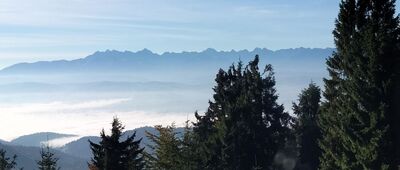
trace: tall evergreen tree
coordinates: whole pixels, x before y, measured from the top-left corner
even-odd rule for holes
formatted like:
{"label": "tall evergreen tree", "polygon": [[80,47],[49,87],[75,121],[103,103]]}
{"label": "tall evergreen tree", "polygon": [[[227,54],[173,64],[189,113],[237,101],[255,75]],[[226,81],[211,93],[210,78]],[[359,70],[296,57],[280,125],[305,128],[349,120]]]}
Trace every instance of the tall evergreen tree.
{"label": "tall evergreen tree", "polygon": [[322,134],[317,124],[317,118],[319,114],[320,110],[320,106],[321,92],[320,88],[313,83],[311,83],[308,88],[304,89],[299,96],[298,103],[299,104],[293,103],[293,110],[295,115],[297,115],[296,123],[295,128],[299,149],[299,157],[296,169],[307,170],[313,170],[318,169],[319,163],[319,159],[321,152],[320,148],[318,145],[318,140],[320,140]]}
{"label": "tall evergreen tree", "polygon": [[[217,84],[213,89],[215,93],[214,93],[213,97],[214,101],[209,101],[209,106],[205,114],[201,116],[196,111],[195,116],[197,120],[194,124],[193,129],[194,137],[195,141],[194,146],[196,155],[198,155],[199,161],[197,167],[198,169],[202,169],[215,170],[222,169],[226,164],[223,158],[222,152],[223,144],[223,138],[225,135],[224,124],[225,116],[222,111],[223,107],[224,99],[224,94],[227,89],[227,74],[224,70],[220,69],[217,75],[215,80]],[[238,65],[241,69],[241,61]]]}
{"label": "tall evergreen tree", "polygon": [[274,74],[271,65],[267,65],[263,73],[265,76],[264,78],[259,71],[258,64],[259,60],[257,55],[255,60],[250,62],[248,66],[244,69],[242,74],[240,68],[236,71],[228,72],[228,76],[232,78],[235,83],[230,90],[231,93],[236,93],[237,97],[228,100],[227,106],[227,114],[225,122],[227,132],[225,138],[224,142],[227,146],[225,151],[229,169],[265,169],[272,165],[274,157],[279,149],[283,149],[289,132],[288,124],[289,126],[290,116],[284,110],[283,105],[278,105],[276,101],[278,97],[275,93],[275,85]]}
{"label": "tall evergreen tree", "polygon": [[138,170],[142,169],[144,165],[143,161],[143,157],[142,153],[144,149],[139,146],[141,139],[135,141],[135,136],[136,132],[132,135],[127,137],[124,141],[119,141],[121,140],[122,132],[124,128],[118,118],[114,118],[112,124],[111,135],[106,135],[103,128],[101,135],[101,140],[99,144],[94,143],[89,140],[90,146],[94,157],[92,159],[89,165],[97,167],[98,170]]}
{"label": "tall evergreen tree", "polygon": [[154,133],[145,132],[151,142],[148,147],[153,150],[146,154],[147,161],[146,165],[146,169],[167,170],[169,169],[174,170],[192,170],[203,169],[198,166],[199,164],[197,161],[199,160],[198,156],[195,151],[196,149],[194,134],[188,120],[185,125],[183,132],[178,132],[174,124],[164,127],[159,125],[155,126],[156,132]]}
{"label": "tall evergreen tree", "polygon": [[11,158],[7,157],[6,155],[6,151],[2,149],[0,149],[0,170],[11,170],[15,168],[16,166],[16,160],[17,156],[15,155]]}
{"label": "tall evergreen tree", "polygon": [[41,160],[37,162],[39,170],[58,170],[60,169],[57,165],[58,158],[55,158],[53,153],[50,150],[50,148],[47,144],[46,149],[42,148],[41,153]]}
{"label": "tall evergreen tree", "polygon": [[182,169],[180,164],[181,156],[181,148],[180,141],[177,137],[175,131],[176,129],[173,123],[171,126],[163,127],[159,125],[155,126],[155,128],[158,134],[154,134],[146,132],[147,137],[155,144],[148,146],[154,151],[154,155],[150,155],[149,168],[157,170],[178,170]]}
{"label": "tall evergreen tree", "polygon": [[241,62],[237,66],[232,66],[226,72],[220,69],[216,79],[217,84],[215,88],[214,101],[209,101],[210,105],[204,116],[200,116],[196,114],[198,120],[195,124],[193,130],[200,140],[199,145],[202,150],[199,150],[200,155],[204,155],[204,169],[267,169],[272,167],[275,154],[285,145],[289,131],[289,125],[291,118],[288,113],[284,112],[283,106],[276,103],[278,96],[276,95],[274,74],[271,65],[266,66],[263,73],[260,73],[258,66],[260,57],[256,56],[244,69]]}
{"label": "tall evergreen tree", "polygon": [[395,0],[342,0],[340,7],[340,11],[334,32],[335,42],[337,51],[327,62],[330,78],[325,79],[325,91],[324,95],[326,99],[319,120],[319,124],[323,133],[323,137],[320,142],[323,153],[321,159],[321,169],[393,169],[398,166],[399,150],[399,111],[396,102],[399,98],[398,83],[399,74],[398,70],[400,53],[399,52],[399,18],[395,15]]}

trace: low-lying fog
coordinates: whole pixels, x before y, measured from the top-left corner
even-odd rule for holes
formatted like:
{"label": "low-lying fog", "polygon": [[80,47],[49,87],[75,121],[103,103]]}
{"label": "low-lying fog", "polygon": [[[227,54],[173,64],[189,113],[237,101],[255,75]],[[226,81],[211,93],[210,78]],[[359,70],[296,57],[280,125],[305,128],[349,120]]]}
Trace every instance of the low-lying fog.
{"label": "low-lying fog", "polygon": [[[126,72],[118,74],[106,72],[90,73],[55,73],[51,72],[38,74],[0,74],[0,112],[1,116],[0,123],[0,139],[10,140],[19,136],[39,132],[54,132],[80,135],[78,136],[93,135],[98,135],[102,128],[109,129],[113,116],[118,116],[127,129],[160,124],[165,125],[175,122],[177,126],[183,126],[186,120],[194,120],[194,113],[197,109],[201,113],[208,108],[208,100],[212,99],[215,74],[219,68],[227,69],[232,63],[237,61],[237,57],[222,62],[210,64],[204,63],[193,69],[181,69],[172,67],[166,68],[162,67],[149,70]],[[266,62],[272,63],[276,72],[277,90],[279,97],[279,102],[284,104],[287,111],[291,112],[292,102],[296,100],[298,93],[312,81],[321,86],[322,77],[326,75],[324,60],[326,53],[318,59],[313,59],[313,63],[304,64],[301,58],[293,62],[270,60],[261,57],[260,69],[264,68]],[[249,59],[253,58],[254,54],[249,54],[249,58],[241,58],[246,65]]]}

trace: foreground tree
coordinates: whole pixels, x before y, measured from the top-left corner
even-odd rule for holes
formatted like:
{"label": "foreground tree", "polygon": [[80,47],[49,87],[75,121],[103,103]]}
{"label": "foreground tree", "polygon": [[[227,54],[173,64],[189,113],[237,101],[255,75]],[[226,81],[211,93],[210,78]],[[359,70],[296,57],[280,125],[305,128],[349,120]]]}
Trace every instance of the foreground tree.
{"label": "foreground tree", "polygon": [[143,161],[143,157],[142,153],[144,149],[139,146],[141,139],[137,140],[134,139],[136,132],[132,135],[127,137],[124,141],[119,141],[121,140],[122,132],[124,128],[118,119],[119,118],[114,118],[112,124],[111,135],[106,135],[103,129],[100,135],[102,139],[99,144],[94,143],[89,140],[90,146],[94,157],[92,159],[90,165],[92,169],[95,167],[99,170],[138,170],[142,169],[144,165]]}
{"label": "foreground tree", "polygon": [[146,165],[148,169],[175,170],[191,170],[202,169],[197,167],[198,157],[195,152],[195,141],[193,137],[193,133],[188,121],[182,132],[177,132],[181,130],[176,128],[174,124],[165,127],[161,126],[155,126],[156,132],[154,133],[146,132],[147,137],[149,138],[152,144],[149,144],[149,148],[151,148],[151,154],[147,154],[147,165]]}
{"label": "foreground tree", "polygon": [[196,153],[201,156],[203,169],[268,169],[273,167],[275,154],[285,146],[290,131],[289,126],[292,118],[284,110],[283,105],[276,104],[278,96],[276,95],[274,74],[271,65],[267,65],[261,74],[258,67],[260,57],[256,56],[244,69],[240,63],[236,66],[231,66],[228,71],[219,70],[216,80],[217,85],[214,88],[214,101],[209,102],[210,106],[203,117],[196,113],[197,121],[194,125],[193,130],[198,140]]}
{"label": "foreground tree", "polygon": [[6,151],[2,149],[0,149],[0,170],[11,170],[15,168],[16,166],[16,161],[15,161],[17,157],[15,154],[12,158],[7,157],[6,155]]}
{"label": "foreground tree", "polygon": [[340,7],[340,12],[336,24],[334,35],[337,51],[327,62],[330,77],[325,80],[325,89],[324,96],[326,100],[323,104],[319,122],[323,135],[320,144],[323,153],[321,159],[320,169],[395,169],[399,164],[400,149],[399,102],[400,95],[399,72],[400,61],[399,44],[399,19],[395,14],[395,0],[342,0]]}
{"label": "foreground tree", "polygon": [[319,111],[320,106],[321,92],[320,88],[313,83],[311,83],[308,88],[304,89],[299,96],[298,104],[293,103],[293,109],[294,113],[297,117],[295,125],[295,132],[297,137],[297,141],[299,148],[299,157],[296,169],[303,170],[313,170],[318,169],[319,163],[319,158],[321,154],[320,146],[319,148],[318,144],[318,140],[320,140],[322,134],[317,124],[317,118],[319,114],[320,110]]}
{"label": "foreground tree", "polygon": [[57,165],[58,158],[55,158],[53,153],[50,150],[50,148],[47,144],[46,149],[42,148],[41,153],[41,160],[37,162],[39,170],[58,170],[60,169]]}
{"label": "foreground tree", "polygon": [[181,156],[180,150],[181,148],[180,144],[180,140],[177,138],[174,123],[170,126],[164,127],[160,125],[154,126],[158,134],[154,134],[147,132],[146,133],[147,136],[154,145],[148,145],[154,152],[151,156],[149,153],[149,161],[147,166],[151,169],[160,170],[170,170],[177,169],[177,170],[181,169],[180,164]]}

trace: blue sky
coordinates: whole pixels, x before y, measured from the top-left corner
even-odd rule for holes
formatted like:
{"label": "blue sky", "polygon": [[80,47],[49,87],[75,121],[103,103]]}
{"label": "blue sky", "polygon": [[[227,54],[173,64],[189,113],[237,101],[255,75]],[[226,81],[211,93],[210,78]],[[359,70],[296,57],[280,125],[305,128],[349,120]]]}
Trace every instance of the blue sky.
{"label": "blue sky", "polygon": [[271,49],[276,49],[302,47],[333,47],[332,31],[338,8],[339,0],[259,0],[250,1],[228,0],[118,0],[23,0],[1,0],[0,5],[0,68],[16,62],[58,59],[71,59],[83,57],[96,51],[110,49],[135,51],[146,48],[158,53],[169,51],[200,51],[210,47],[220,50],[243,49],[253,49],[257,47],[265,47]]}
{"label": "blue sky", "polygon": [[[147,48],[158,53],[169,51],[179,52],[184,51],[201,51],[210,47],[219,50],[266,48],[274,50],[285,48],[307,47],[316,48],[333,47],[332,31],[339,6],[339,0],[255,0],[249,1],[227,0],[68,0],[0,0],[0,68],[19,62],[31,62],[41,60],[70,59],[81,58],[98,51],[110,49],[135,51]],[[0,114],[4,114],[0,120],[0,130],[11,126],[16,127],[11,131],[0,131],[0,138],[9,140],[20,135],[43,131],[50,131],[83,135],[97,135],[102,126],[108,128],[109,122],[114,115],[118,115],[127,125],[127,129],[146,125],[178,123],[182,123],[193,115],[183,111],[174,110],[168,111],[169,107],[175,107],[174,103],[181,103],[179,99],[192,98],[195,102],[184,105],[202,111],[200,100],[208,104],[206,98],[210,98],[212,94],[197,88],[192,91],[139,91],[115,93],[104,92],[88,93],[81,92],[37,93],[24,92],[18,93],[6,93],[0,97]],[[289,86],[300,87],[298,83],[276,86],[291,93]],[[27,81],[26,77],[10,77],[4,80]],[[139,81],[131,78],[126,81]],[[41,78],[33,79],[39,82]],[[43,77],[43,81],[49,81]]]}

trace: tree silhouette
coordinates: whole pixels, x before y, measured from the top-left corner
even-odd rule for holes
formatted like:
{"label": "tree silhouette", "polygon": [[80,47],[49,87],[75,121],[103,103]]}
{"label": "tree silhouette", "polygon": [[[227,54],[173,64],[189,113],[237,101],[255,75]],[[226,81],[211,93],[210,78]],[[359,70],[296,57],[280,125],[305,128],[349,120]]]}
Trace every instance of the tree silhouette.
{"label": "tree silhouette", "polygon": [[144,149],[139,146],[141,139],[137,140],[134,139],[136,134],[136,132],[132,135],[127,137],[124,141],[120,141],[122,136],[122,132],[124,128],[118,118],[114,118],[112,124],[111,135],[106,135],[103,128],[101,135],[101,140],[99,144],[94,143],[89,140],[90,145],[93,155],[93,157],[89,166],[94,166],[99,170],[138,170],[142,169],[144,165],[143,161],[143,157],[142,153]]}

